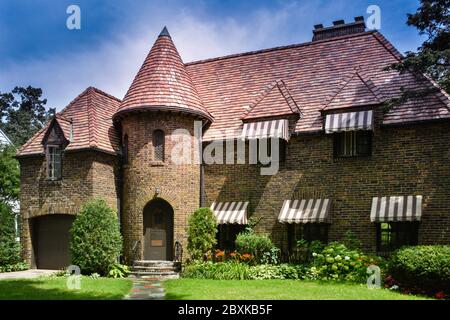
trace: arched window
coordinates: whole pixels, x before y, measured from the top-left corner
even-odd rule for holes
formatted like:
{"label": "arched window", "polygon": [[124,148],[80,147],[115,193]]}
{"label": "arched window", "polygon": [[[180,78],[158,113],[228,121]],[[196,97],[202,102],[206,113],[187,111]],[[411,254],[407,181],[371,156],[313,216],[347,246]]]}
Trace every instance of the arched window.
{"label": "arched window", "polygon": [[123,162],[124,164],[128,164],[128,135],[125,135],[123,141],[123,147],[122,145],[123,151]]}
{"label": "arched window", "polygon": [[156,130],[153,132],[153,136],[154,156],[154,160],[157,161],[164,161],[165,147],[165,135],[163,131],[161,130]]}

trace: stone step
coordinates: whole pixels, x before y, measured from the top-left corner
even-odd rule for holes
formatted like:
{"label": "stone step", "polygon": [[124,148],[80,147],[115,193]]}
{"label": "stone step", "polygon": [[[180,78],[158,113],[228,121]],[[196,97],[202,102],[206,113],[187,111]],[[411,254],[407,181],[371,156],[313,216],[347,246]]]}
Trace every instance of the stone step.
{"label": "stone step", "polygon": [[147,266],[134,266],[133,268],[132,266],[132,271],[147,271],[166,272],[172,272],[177,271],[177,268],[173,266],[156,267],[152,266],[151,267]]}
{"label": "stone step", "polygon": [[141,271],[137,272],[131,272],[129,276],[132,278],[155,279],[177,279],[179,278],[179,274],[175,272],[150,272]]}
{"label": "stone step", "polygon": [[139,261],[134,261],[134,266],[154,267],[173,267],[177,265],[178,264],[172,261],[165,261],[141,260]]}

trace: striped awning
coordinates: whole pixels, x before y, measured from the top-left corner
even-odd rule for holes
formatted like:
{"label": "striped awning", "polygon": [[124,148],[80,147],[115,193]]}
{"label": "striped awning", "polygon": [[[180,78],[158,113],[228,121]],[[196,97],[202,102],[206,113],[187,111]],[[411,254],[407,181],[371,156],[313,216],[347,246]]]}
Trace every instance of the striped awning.
{"label": "striped awning", "polygon": [[307,200],[303,199],[304,200],[285,200],[284,202],[278,218],[279,222],[284,223],[330,223],[331,221],[330,217],[331,201],[330,199],[311,199]]}
{"label": "striped awning", "polygon": [[242,139],[254,139],[275,138],[279,138],[288,141],[290,137],[289,130],[289,125],[288,120],[284,119],[275,120],[265,121],[258,122],[244,123],[242,134]]}
{"label": "striped awning", "polygon": [[211,209],[214,213],[218,224],[247,224],[247,209],[249,202],[217,202],[219,203],[214,202],[211,206]]}
{"label": "striped awning", "polygon": [[418,195],[416,196],[396,196],[378,197],[374,197],[372,201],[371,216],[370,215],[371,222],[384,222],[407,221],[420,221],[422,212],[422,196]]}
{"label": "striped awning", "polygon": [[372,130],[373,124],[373,114],[372,110],[365,110],[367,111],[350,112],[344,113],[328,114],[326,115],[325,128],[325,133],[332,133],[345,131],[366,130]]}

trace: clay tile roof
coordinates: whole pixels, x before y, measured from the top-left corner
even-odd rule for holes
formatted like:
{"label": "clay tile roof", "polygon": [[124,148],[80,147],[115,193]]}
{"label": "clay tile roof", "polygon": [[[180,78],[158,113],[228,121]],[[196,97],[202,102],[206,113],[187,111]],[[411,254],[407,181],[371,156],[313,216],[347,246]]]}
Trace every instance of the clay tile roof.
{"label": "clay tile roof", "polygon": [[[90,148],[100,150],[108,153],[117,154],[119,149],[119,137],[117,132],[112,123],[112,116],[117,110],[120,104],[120,100],[96,88],[89,87],[77,97],[65,108],[60,113],[56,114],[55,120],[57,121],[63,131],[65,139],[69,141],[66,151]],[[19,149],[17,156],[25,156],[35,154],[43,154],[44,152],[42,141],[52,121],[50,121],[26,143]]]}
{"label": "clay tile roof", "polygon": [[160,110],[177,111],[195,114],[211,121],[212,117],[205,108],[179,54],[165,26],[150,51],[124,98],[118,112],[114,117],[115,118],[127,112],[135,110]]}
{"label": "clay tile roof", "polygon": [[255,103],[252,104],[249,109],[242,118],[243,120],[247,120],[259,118],[276,117],[286,115],[300,115],[300,109],[290,94],[288,89],[282,80],[276,80],[266,87],[259,96]]}
{"label": "clay tile roof", "polygon": [[[248,110],[248,106],[260,96],[261,88],[282,78],[294,101],[301,107],[302,117],[297,121],[295,132],[301,133],[322,131],[324,118],[321,111],[337,93],[342,92],[331,105],[352,103],[373,103],[400,96],[402,87],[411,89],[423,87],[412,74],[383,70],[388,66],[399,61],[402,57],[394,47],[377,31],[368,31],[329,39],[251,52],[187,63],[186,68],[193,81],[206,109],[213,115],[214,121],[205,133],[203,139],[207,141],[224,138],[225,130],[234,130],[238,133],[242,126],[242,117]],[[408,102],[394,108],[384,115],[382,123],[389,124],[450,118],[450,111],[448,107],[449,98],[441,90],[439,94],[435,94]],[[343,86],[348,82],[347,76],[353,76],[347,87]],[[362,68],[354,72],[357,66]]]}
{"label": "clay tile roof", "polygon": [[344,78],[340,86],[337,86],[336,90],[332,92],[326,100],[323,110],[328,110],[345,108],[380,104],[385,100],[382,95],[378,87],[365,75],[360,67],[357,67],[351,75]]}

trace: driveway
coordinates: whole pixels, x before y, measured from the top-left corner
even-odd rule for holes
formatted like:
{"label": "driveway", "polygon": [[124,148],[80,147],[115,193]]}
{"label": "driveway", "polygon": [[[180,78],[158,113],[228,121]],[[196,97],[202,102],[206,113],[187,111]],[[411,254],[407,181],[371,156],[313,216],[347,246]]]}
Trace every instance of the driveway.
{"label": "driveway", "polygon": [[21,279],[19,278],[26,279],[35,278],[40,276],[47,275],[57,272],[57,270],[30,269],[30,270],[21,271],[15,272],[0,273],[0,280],[11,279]]}

